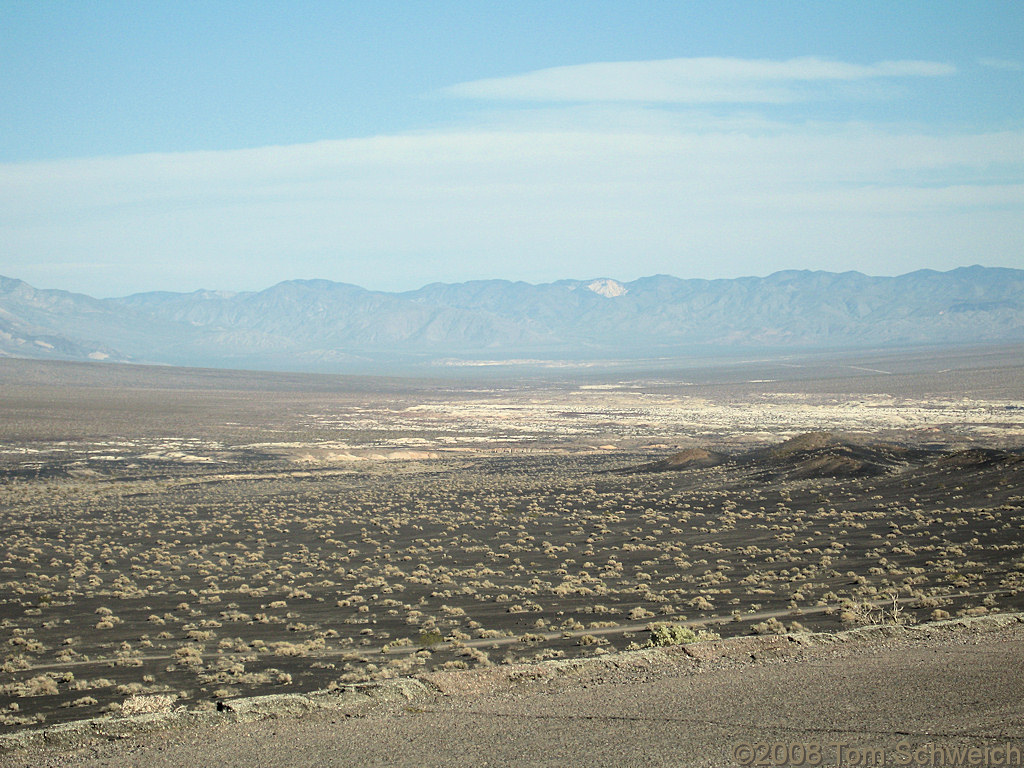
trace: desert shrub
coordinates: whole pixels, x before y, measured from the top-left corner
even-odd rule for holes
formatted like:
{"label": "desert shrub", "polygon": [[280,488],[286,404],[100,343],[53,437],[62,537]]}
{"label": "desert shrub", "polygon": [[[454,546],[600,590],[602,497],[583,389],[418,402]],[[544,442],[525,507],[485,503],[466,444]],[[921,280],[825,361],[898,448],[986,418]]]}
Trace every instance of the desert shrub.
{"label": "desert shrub", "polygon": [[419,642],[421,646],[431,647],[440,644],[444,639],[441,633],[435,630],[431,630],[422,632],[419,637]]}
{"label": "desert shrub", "polygon": [[713,610],[714,608],[713,604],[704,596],[698,596],[689,601],[690,605],[698,610],[707,611]]}
{"label": "desert shrub", "polygon": [[870,601],[850,602],[845,603],[839,617],[843,622],[856,625],[903,625],[914,621],[913,617],[906,615],[895,594],[890,593],[886,596],[890,604],[888,606],[878,605]]}
{"label": "desert shrub", "polygon": [[89,696],[82,697],[73,701],[62,704],[63,707],[78,707],[93,706],[98,704],[98,700]]}
{"label": "desert shrub", "polygon": [[287,642],[271,642],[270,647],[274,655],[281,656],[301,657],[307,655],[308,651],[304,645]]}
{"label": "desert shrub", "polygon": [[121,703],[120,712],[125,716],[169,712],[176,699],[174,695],[153,695],[147,696],[133,695]]}
{"label": "desert shrub", "polygon": [[787,631],[783,623],[776,618],[773,617],[754,625],[752,628],[753,633],[758,635],[777,634],[785,634]]}
{"label": "desert shrub", "polygon": [[688,627],[673,623],[651,624],[648,628],[650,632],[650,645],[656,647],[663,647],[672,646],[695,642],[697,638],[696,633]]}
{"label": "desert shrub", "polygon": [[177,662],[186,666],[197,667],[201,667],[203,663],[202,652],[201,648],[194,646],[183,646],[175,650],[173,656]]}
{"label": "desert shrub", "polygon": [[472,648],[464,648],[459,653],[460,656],[471,660],[478,666],[486,667],[492,665],[488,654],[480,649]]}
{"label": "desert shrub", "polygon": [[51,677],[44,675],[34,677],[23,682],[13,683],[4,686],[0,686],[0,694],[27,697],[50,695],[54,695],[59,692],[57,684]]}
{"label": "desert shrub", "polygon": [[718,634],[709,630],[702,629],[695,632],[691,628],[675,623],[653,623],[647,627],[651,636],[647,647],[666,647],[698,642],[702,642],[721,639]]}
{"label": "desert shrub", "polygon": [[469,665],[464,661],[456,660],[445,661],[443,664],[434,667],[435,670],[456,670],[469,669]]}

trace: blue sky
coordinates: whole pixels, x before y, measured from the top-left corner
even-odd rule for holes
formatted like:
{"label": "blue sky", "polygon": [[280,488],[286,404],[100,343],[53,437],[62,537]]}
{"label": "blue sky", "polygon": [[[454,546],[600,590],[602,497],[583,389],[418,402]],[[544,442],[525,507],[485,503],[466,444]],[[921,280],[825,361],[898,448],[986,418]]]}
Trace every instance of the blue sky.
{"label": "blue sky", "polygon": [[323,2],[61,2],[0,0],[0,273],[35,284],[108,296],[146,290],[259,289],[288,278],[320,277],[392,291],[433,282],[497,277],[533,281],[606,276],[627,280],[654,273],[713,278],[804,268],[884,274],[971,264],[1024,267],[1024,2]]}

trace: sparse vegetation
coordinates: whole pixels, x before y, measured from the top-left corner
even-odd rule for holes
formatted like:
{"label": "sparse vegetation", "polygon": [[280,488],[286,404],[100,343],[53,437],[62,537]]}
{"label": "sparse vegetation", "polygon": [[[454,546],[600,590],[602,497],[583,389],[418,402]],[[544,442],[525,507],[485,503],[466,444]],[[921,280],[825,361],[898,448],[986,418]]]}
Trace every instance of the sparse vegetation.
{"label": "sparse vegetation", "polygon": [[666,647],[721,639],[720,635],[714,632],[703,629],[696,631],[689,627],[676,623],[652,623],[648,628],[650,635],[649,645],[653,647]]}
{"label": "sparse vegetation", "polygon": [[[108,394],[75,392],[81,408],[50,423],[31,393],[13,387],[0,423],[0,533],[5,543],[0,558],[0,722],[14,728],[142,707],[204,705],[226,696],[334,687],[428,670],[468,668],[510,661],[589,655],[639,644],[672,645],[724,635],[831,630],[872,623],[897,623],[1024,608],[1024,538],[1019,523],[1024,462],[1006,450],[937,451],[910,442],[920,425],[940,423],[945,406],[927,400],[775,394],[712,397],[675,384],[650,383],[640,408],[636,384],[612,389],[552,388],[530,392],[271,393],[276,411],[246,411],[253,398],[220,392],[196,395],[202,424],[186,409],[178,420],[112,411]],[[880,430],[895,413],[913,426],[866,450],[841,449],[824,437],[798,439],[769,452],[800,427],[832,418],[837,429],[864,418]],[[722,461],[688,463],[670,470],[621,473],[700,439],[711,444]],[[1022,416],[975,401],[967,407],[978,425],[998,422],[1003,441]],[[777,438],[760,431],[766,415],[777,421]],[[753,448],[768,452],[745,463],[731,460]],[[15,418],[15,395],[34,405]],[[940,434],[951,440],[963,429],[958,421]],[[842,462],[820,461],[831,450]]]}

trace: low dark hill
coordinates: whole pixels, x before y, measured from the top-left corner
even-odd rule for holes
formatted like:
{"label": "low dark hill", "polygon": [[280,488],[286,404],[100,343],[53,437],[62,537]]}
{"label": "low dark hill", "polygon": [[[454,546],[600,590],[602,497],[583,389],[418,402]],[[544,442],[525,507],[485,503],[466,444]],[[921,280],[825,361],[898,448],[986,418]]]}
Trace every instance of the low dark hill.
{"label": "low dark hill", "polygon": [[705,468],[719,465],[727,461],[728,457],[723,454],[701,448],[691,448],[676,453],[665,459],[621,471],[627,473],[677,471],[686,469]]}
{"label": "low dark hill", "polygon": [[727,465],[750,473],[754,479],[763,481],[869,477],[887,474],[905,468],[921,454],[906,448],[885,443],[870,444],[828,432],[813,432],[797,436],[777,445],[731,456],[699,448],[686,450],[659,461],[619,470],[624,473],[683,471],[722,465]]}
{"label": "low dark hill", "polygon": [[985,448],[971,448],[949,454],[934,462],[936,467],[940,469],[990,468],[998,467],[1014,468],[1024,462],[1024,456],[1017,452]]}
{"label": "low dark hill", "polygon": [[738,457],[738,462],[754,467],[764,479],[787,479],[794,480],[820,478],[863,477],[882,475],[906,466],[910,457],[908,449],[888,444],[869,444],[828,432],[811,432],[794,437],[778,445]]}
{"label": "low dark hill", "polygon": [[1024,498],[1024,449],[1004,450],[982,447],[975,447],[969,449],[945,452],[938,456],[933,456],[927,461],[911,470],[906,477],[907,484],[920,489],[938,489],[942,491],[954,488],[957,495],[966,498],[989,499],[994,488],[1018,488],[1017,500]]}

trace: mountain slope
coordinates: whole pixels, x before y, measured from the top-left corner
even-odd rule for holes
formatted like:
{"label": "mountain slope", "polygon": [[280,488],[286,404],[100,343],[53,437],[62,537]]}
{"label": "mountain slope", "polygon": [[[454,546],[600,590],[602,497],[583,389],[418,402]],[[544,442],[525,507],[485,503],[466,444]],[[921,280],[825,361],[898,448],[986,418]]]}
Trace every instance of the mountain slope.
{"label": "mountain slope", "polygon": [[766,276],[723,280],[685,280],[661,274],[622,284],[609,278],[566,280],[540,285],[499,280],[429,285],[414,291],[387,293],[324,280],[290,280],[257,292],[142,293],[106,301],[64,291],[38,290],[19,280],[0,278],[0,355],[73,359],[104,359],[176,364],[303,369],[338,369],[381,361],[424,363],[443,358],[636,359],[711,350],[950,344],[1024,340],[1024,270],[974,267],[942,272],[924,270],[895,277],[874,277],[856,273],[785,271]]}

